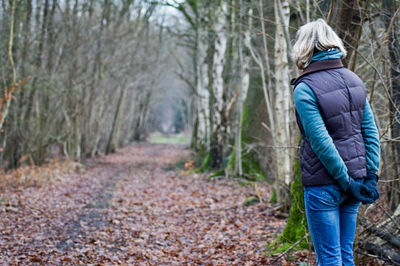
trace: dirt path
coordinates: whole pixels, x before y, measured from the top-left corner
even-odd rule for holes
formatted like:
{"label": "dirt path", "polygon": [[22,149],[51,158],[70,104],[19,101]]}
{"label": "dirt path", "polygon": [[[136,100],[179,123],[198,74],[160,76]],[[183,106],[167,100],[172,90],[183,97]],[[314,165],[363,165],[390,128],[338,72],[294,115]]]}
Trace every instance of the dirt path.
{"label": "dirt path", "polygon": [[[268,215],[269,206],[266,202],[244,208],[243,203],[246,198],[254,193],[254,186],[240,186],[237,181],[224,179],[209,181],[204,175],[183,173],[179,170],[166,170],[169,166],[189,157],[190,152],[181,146],[165,145],[135,144],[112,155],[91,160],[86,167],[71,171],[57,170],[45,184],[28,187],[24,186],[3,186],[0,195],[0,259],[3,264],[27,264],[62,265],[98,263],[106,265],[124,264],[136,265],[269,265],[271,259],[263,251],[263,247],[281,231],[284,221]],[[268,192],[261,186],[260,193],[266,197]]]}

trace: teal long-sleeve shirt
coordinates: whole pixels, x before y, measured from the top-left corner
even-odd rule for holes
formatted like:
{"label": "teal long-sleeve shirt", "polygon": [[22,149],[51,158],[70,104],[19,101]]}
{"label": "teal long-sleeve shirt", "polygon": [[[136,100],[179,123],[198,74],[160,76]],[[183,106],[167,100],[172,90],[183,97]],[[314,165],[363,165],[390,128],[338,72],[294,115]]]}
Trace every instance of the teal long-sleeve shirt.
{"label": "teal long-sleeve shirt", "polygon": [[[294,94],[294,102],[305,132],[305,134],[310,143],[311,147],[327,170],[340,185],[346,190],[348,185],[349,177],[345,163],[339,154],[334,144],[332,139],[327,130],[319,109],[316,97],[313,91],[307,84],[302,82],[297,85]],[[374,117],[370,105],[366,99],[366,103],[361,128],[366,150],[366,165],[367,171],[375,173],[379,170],[380,150],[379,134],[374,121]],[[341,58],[344,55],[337,49],[332,49],[318,53],[313,56],[312,61],[317,61],[329,59]]]}

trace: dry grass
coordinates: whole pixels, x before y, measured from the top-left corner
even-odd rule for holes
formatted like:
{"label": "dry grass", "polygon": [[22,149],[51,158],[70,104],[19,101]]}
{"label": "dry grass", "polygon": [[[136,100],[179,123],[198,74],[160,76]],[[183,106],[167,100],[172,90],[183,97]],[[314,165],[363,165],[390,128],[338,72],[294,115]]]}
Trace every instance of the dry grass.
{"label": "dry grass", "polygon": [[27,165],[19,167],[19,168],[0,173],[0,189],[6,186],[22,187],[41,186],[47,183],[53,179],[57,179],[68,174],[74,173],[80,170],[84,166],[81,164],[70,160],[64,159],[54,159],[49,162],[41,166],[31,165]]}

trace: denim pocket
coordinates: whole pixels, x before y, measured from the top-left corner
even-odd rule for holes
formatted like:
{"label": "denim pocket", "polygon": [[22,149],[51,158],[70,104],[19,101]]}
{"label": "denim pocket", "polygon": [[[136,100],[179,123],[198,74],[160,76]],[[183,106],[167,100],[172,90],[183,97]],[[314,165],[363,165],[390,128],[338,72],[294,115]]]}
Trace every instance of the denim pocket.
{"label": "denim pocket", "polygon": [[325,185],[323,186],[314,186],[305,188],[305,198],[306,208],[317,211],[326,210],[330,210],[338,208],[338,207],[342,200],[342,193],[338,185]]}

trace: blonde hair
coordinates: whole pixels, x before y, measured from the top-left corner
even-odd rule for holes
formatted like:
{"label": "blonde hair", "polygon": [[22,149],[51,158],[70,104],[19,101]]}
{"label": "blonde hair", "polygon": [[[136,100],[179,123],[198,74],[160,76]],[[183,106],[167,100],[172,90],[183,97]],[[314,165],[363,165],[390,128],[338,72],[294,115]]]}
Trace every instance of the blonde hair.
{"label": "blonde hair", "polygon": [[322,19],[315,20],[317,21],[310,22],[300,27],[296,35],[296,41],[293,47],[293,58],[296,64],[299,69],[304,69],[310,64],[313,54],[315,50],[319,51],[326,50],[332,48],[337,48],[344,54],[344,58],[347,54],[346,49],[344,48],[342,40],[338,36],[328,24]]}

